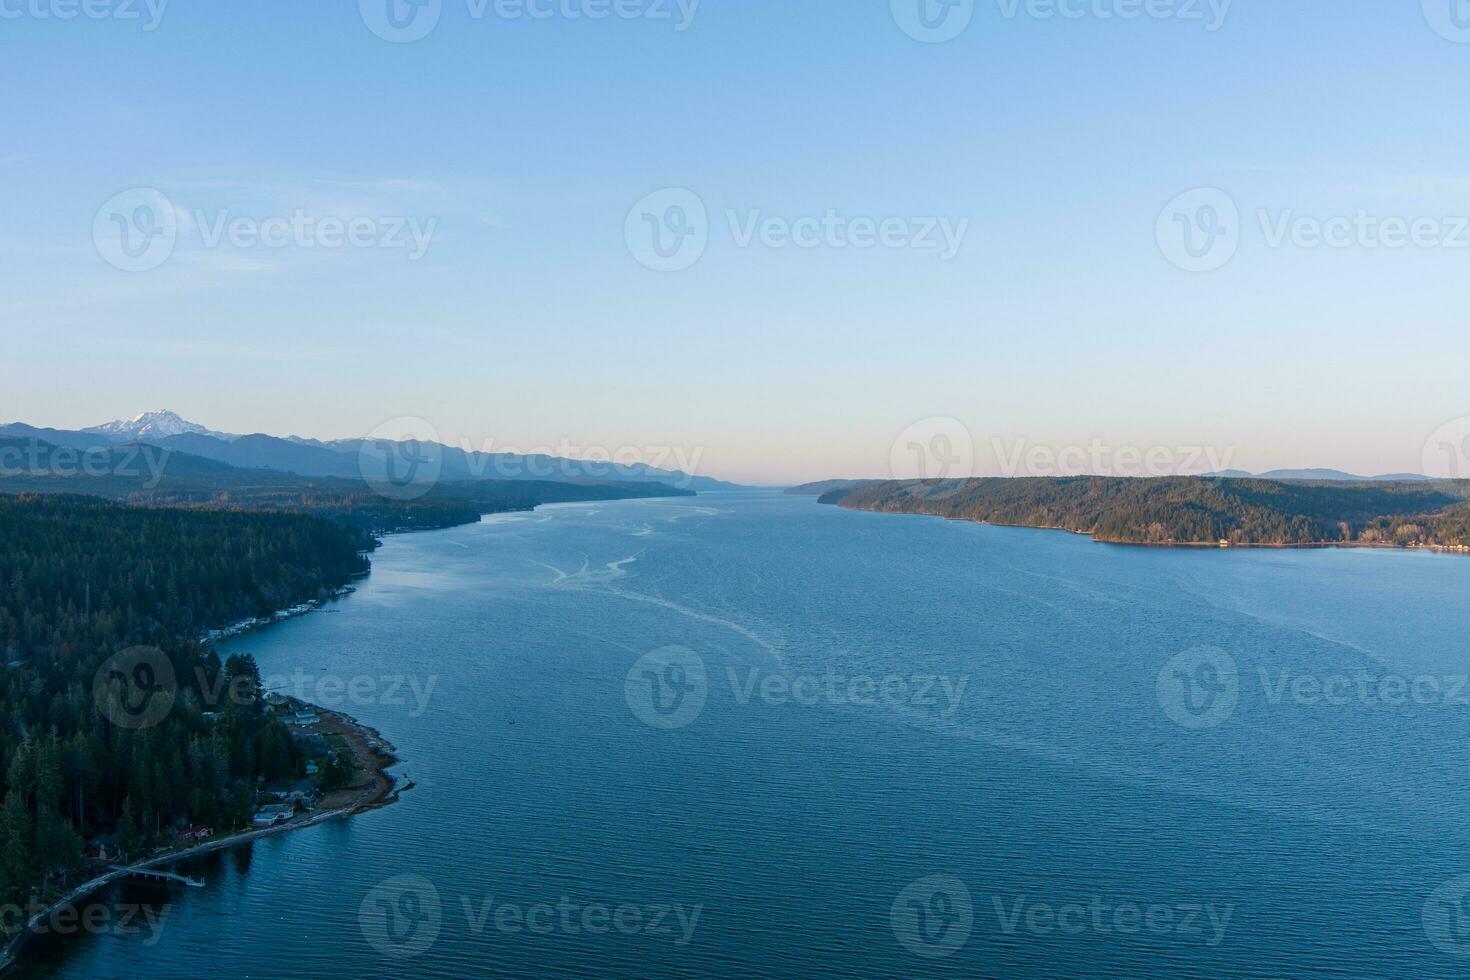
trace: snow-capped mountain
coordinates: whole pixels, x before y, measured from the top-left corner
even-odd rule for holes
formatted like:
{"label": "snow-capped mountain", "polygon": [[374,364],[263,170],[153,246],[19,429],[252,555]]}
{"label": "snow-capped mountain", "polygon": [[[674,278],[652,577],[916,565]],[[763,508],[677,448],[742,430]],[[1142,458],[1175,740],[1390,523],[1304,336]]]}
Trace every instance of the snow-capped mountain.
{"label": "snow-capped mountain", "polygon": [[211,430],[199,424],[187,421],[172,411],[160,410],[143,413],[129,420],[117,420],[83,430],[126,439],[155,439],[190,434],[206,436],[232,442],[236,436]]}
{"label": "snow-capped mountain", "polygon": [[[22,423],[0,424],[0,438],[32,439],[84,450],[136,441],[171,450],[181,456],[222,463],[240,470],[272,470],[309,478],[360,480],[366,475],[365,467],[388,465],[376,442],[360,438],[325,441],[297,436],[282,438],[261,433],[231,434],[211,430],[165,409],[76,431],[39,428]],[[710,478],[640,463],[623,465],[594,459],[561,458],[542,454],[484,453],[436,443],[440,464],[435,471],[443,481],[530,480],[557,482],[662,482],[681,489],[706,490],[732,489],[734,485]]]}

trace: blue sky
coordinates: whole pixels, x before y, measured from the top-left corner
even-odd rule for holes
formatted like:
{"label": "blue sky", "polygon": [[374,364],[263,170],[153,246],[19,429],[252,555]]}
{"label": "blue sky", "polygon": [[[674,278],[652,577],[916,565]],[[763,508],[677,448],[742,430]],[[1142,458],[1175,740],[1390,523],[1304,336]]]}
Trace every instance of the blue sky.
{"label": "blue sky", "polygon": [[[165,406],[220,430],[359,436],[398,416],[427,419],[446,441],[503,447],[683,447],[709,475],[764,482],[888,473],[904,432],[958,431],[973,441],[976,472],[997,472],[996,447],[1209,447],[1236,467],[1333,466],[1360,471],[1420,470],[1430,433],[1470,412],[1470,339],[1462,293],[1470,268],[1470,237],[1455,221],[1470,212],[1470,40],[1436,3],[1323,0],[1154,1],[1153,14],[1124,19],[1131,0],[1068,0],[1064,17],[1043,1],[977,0],[967,28],[944,44],[914,39],[899,26],[916,0],[720,0],[619,0],[623,16],[589,19],[600,0],[539,0],[544,18],[467,0],[443,0],[434,30],[409,44],[385,41],[366,26],[388,0],[233,4],[170,0],[156,21],[142,0],[91,0],[96,16],[59,19],[69,0],[0,0],[0,182],[6,202],[0,323],[8,356],[0,418],[75,427]],[[647,269],[636,203],[668,187],[687,190],[705,211],[698,260],[676,272]],[[132,216],[138,187],[159,191],[173,212],[173,244],[158,267],[135,272],[109,264],[111,215]],[[1219,268],[1195,273],[1161,227],[1208,228],[1193,196],[1176,220],[1165,205],[1198,188],[1219,188],[1239,210]],[[1339,248],[1314,243],[1307,225],[1360,215],[1423,224],[1420,244],[1388,249],[1360,223]],[[264,246],[248,233],[295,217],[313,229]],[[342,246],[321,221],[363,222],[359,244]],[[955,249],[929,248],[928,228],[964,229]],[[889,243],[860,247],[862,224],[888,221]],[[800,248],[780,232],[837,225]],[[664,197],[647,213],[671,221]]]}

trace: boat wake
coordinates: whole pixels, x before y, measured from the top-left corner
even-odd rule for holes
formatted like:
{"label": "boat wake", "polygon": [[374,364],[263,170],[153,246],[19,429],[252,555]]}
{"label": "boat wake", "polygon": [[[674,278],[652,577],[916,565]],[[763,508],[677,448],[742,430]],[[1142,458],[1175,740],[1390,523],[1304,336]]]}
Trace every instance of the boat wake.
{"label": "boat wake", "polygon": [[767,640],[746,626],[733,620],[702,612],[660,597],[614,588],[606,588],[605,593],[629,601],[644,603],[666,609],[691,620],[716,626],[730,631],[746,639],[770,657],[780,670],[784,670],[786,666],[785,658],[777,644]]}
{"label": "boat wake", "polygon": [[584,555],[581,567],[577,572],[568,572],[548,562],[532,559],[530,563],[552,572],[555,578],[545,584],[549,586],[559,586],[565,583],[597,583],[623,577],[628,574],[624,566],[637,562],[643,553],[639,552],[628,557],[605,563],[604,570],[593,571],[589,558]]}

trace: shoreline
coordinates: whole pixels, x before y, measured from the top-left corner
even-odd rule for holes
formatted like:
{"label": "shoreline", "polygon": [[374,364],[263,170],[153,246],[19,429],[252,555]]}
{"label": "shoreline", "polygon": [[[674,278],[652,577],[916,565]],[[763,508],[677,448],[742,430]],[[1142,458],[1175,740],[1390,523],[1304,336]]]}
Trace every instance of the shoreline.
{"label": "shoreline", "polygon": [[[377,730],[340,711],[310,705],[322,720],[316,727],[322,734],[339,734],[352,751],[360,771],[368,776],[366,782],[324,795],[318,809],[305,812],[274,826],[245,829],[121,867],[114,867],[78,885],[26,919],[25,926],[0,946],[0,976],[7,975],[19,964],[25,944],[35,935],[36,925],[136,871],[165,867],[174,863],[264,838],[307,828],[389,806],[415,785],[411,779],[402,782],[387,770],[401,762],[396,748]],[[265,616],[247,618],[222,629],[203,631],[195,640],[203,648],[321,610],[330,603],[356,593],[356,586],[346,584],[332,589],[326,599],[309,600]],[[400,528],[375,534],[376,545],[389,535],[452,529],[456,525],[431,528]],[[371,575],[371,562],[367,569],[350,577],[353,581]]]}
{"label": "shoreline", "polygon": [[[328,603],[355,593],[356,587],[344,585],[332,590],[326,600],[309,600],[265,616],[247,618],[221,629],[204,630],[196,640],[201,647],[209,647],[221,641],[237,638],[246,634],[320,610]],[[354,575],[354,579],[369,575],[371,570]]]}
{"label": "shoreline", "polygon": [[1152,548],[1184,548],[1222,551],[1252,549],[1293,550],[1318,550],[1331,549],[1354,550],[1380,550],[1404,552],[1422,552],[1452,555],[1470,555],[1470,546],[1436,545],[1404,545],[1382,542],[1333,541],[1286,543],[1249,542],[1245,543],[1195,542],[1166,541],[1154,542],[1100,538],[1093,532],[1058,526],[1007,523],[913,511],[889,510],[845,505],[839,501],[834,506],[848,511],[877,514],[935,518],[949,522],[972,524],[987,527],[1061,532],[1090,539],[1093,543],[1125,547]]}
{"label": "shoreline", "polygon": [[323,734],[339,734],[351,749],[365,781],[326,795],[319,809],[298,814],[291,819],[270,827],[247,829],[123,866],[110,866],[107,871],[76,886],[61,897],[27,918],[25,926],[0,949],[0,974],[7,973],[18,964],[26,942],[34,935],[36,926],[64,909],[74,906],[96,892],[139,871],[160,868],[212,852],[250,843],[258,839],[303,829],[385,807],[399,800],[401,793],[413,787],[412,780],[402,783],[387,770],[400,762],[396,748],[376,730],[341,712],[318,708]]}

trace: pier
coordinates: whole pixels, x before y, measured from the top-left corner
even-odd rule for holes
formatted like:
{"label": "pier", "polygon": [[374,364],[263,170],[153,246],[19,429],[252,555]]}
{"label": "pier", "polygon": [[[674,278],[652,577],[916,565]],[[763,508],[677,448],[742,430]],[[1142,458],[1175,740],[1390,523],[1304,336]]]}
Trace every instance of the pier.
{"label": "pier", "polygon": [[170,881],[184,884],[190,887],[200,888],[204,886],[203,882],[170,872],[154,869],[132,868],[111,866],[109,870],[129,875],[134,875],[152,879]]}

